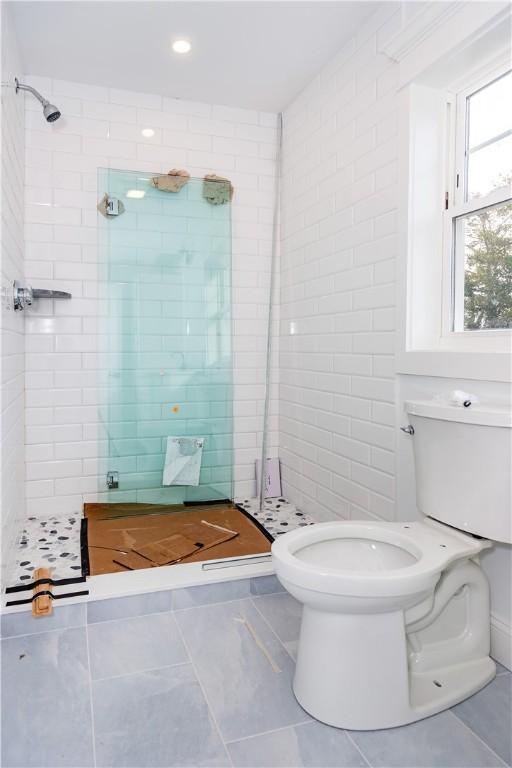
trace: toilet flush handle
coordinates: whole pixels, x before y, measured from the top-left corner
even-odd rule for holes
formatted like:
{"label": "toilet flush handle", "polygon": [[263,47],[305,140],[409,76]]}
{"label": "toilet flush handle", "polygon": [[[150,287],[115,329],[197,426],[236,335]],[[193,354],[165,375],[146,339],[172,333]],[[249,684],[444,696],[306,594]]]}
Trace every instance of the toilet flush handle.
{"label": "toilet flush handle", "polygon": [[409,424],[410,425],[400,427],[400,430],[409,435],[413,436],[415,431],[413,426]]}

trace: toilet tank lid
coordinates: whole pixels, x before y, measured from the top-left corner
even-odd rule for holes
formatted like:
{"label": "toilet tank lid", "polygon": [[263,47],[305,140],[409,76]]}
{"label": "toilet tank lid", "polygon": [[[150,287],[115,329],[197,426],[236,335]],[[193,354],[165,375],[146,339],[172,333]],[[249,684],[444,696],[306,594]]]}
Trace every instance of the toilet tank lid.
{"label": "toilet tank lid", "polygon": [[460,422],[470,424],[512,428],[512,409],[504,407],[496,407],[473,405],[466,408],[434,400],[427,401],[405,401],[405,409],[408,414],[428,418]]}

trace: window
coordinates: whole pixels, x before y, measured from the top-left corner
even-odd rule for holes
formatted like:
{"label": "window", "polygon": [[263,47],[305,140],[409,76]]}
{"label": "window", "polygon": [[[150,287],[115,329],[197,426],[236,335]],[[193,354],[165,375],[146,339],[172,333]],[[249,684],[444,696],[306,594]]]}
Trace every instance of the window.
{"label": "window", "polygon": [[445,324],[447,333],[512,330],[512,71],[500,73],[460,93],[457,98],[453,184],[453,206],[447,192],[445,238],[450,264],[449,270],[451,286]]}
{"label": "window", "polygon": [[512,382],[512,113],[512,65],[509,9],[493,10],[494,3],[443,4],[452,9],[446,17],[437,3],[426,3],[424,19],[436,15],[439,23],[428,32],[419,24],[408,23],[385,47],[385,52],[399,62],[399,90],[397,96],[399,124],[397,319],[396,367],[399,373],[464,380]]}

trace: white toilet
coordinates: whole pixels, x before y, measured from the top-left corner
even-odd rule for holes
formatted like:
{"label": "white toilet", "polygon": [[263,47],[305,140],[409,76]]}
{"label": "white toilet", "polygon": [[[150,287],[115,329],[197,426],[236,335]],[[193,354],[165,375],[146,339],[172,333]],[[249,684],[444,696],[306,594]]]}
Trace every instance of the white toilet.
{"label": "white toilet", "polygon": [[414,451],[417,505],[426,518],[420,522],[405,523],[346,521],[318,524],[282,535],[271,547],[276,574],[287,591],[304,605],[293,692],[302,707],[315,718],[332,726],[359,730],[389,728],[424,718],[451,706],[479,690],[495,676],[495,665],[489,656],[490,634],[489,587],[478,561],[479,552],[492,546],[492,540],[512,543],[511,467],[512,415],[507,411],[441,405],[434,402],[406,402]]}

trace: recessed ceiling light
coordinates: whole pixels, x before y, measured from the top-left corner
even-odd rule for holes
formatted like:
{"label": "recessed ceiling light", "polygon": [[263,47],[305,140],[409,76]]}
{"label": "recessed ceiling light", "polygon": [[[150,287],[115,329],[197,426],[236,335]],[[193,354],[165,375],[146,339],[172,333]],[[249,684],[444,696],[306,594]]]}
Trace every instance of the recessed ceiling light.
{"label": "recessed ceiling light", "polygon": [[143,128],[141,131],[142,136],[149,138],[154,137],[155,133],[154,129],[150,128]]}
{"label": "recessed ceiling light", "polygon": [[176,40],[172,43],[172,47],[174,52],[182,54],[188,53],[191,49],[191,44],[188,40],[182,39],[178,39],[180,40]]}
{"label": "recessed ceiling light", "polygon": [[140,199],[144,197],[145,195],[145,190],[129,189],[126,193],[126,197],[129,198]]}

